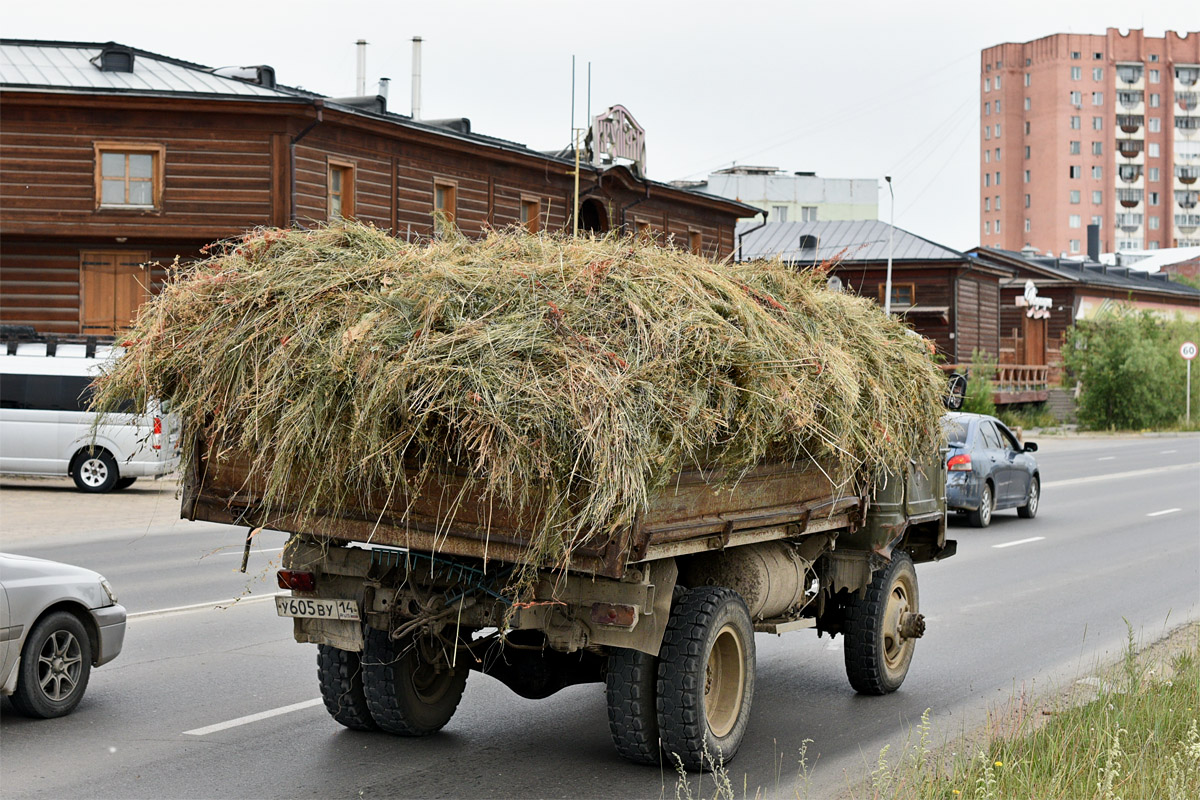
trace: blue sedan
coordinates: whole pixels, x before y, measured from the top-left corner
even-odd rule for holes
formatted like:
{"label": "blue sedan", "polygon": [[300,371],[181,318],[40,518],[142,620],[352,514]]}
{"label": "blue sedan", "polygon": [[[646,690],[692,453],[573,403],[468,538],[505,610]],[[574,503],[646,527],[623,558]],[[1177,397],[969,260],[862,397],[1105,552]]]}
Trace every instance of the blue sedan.
{"label": "blue sedan", "polygon": [[1040,499],[1040,475],[1036,458],[1031,454],[1038,449],[1035,443],[1020,444],[1016,437],[1002,422],[992,416],[964,413],[949,413],[942,418],[942,426],[948,440],[947,478],[946,495],[948,508],[966,515],[972,527],[989,526],[994,512],[999,509],[1016,508],[1020,518],[1032,518],[1036,515]]}

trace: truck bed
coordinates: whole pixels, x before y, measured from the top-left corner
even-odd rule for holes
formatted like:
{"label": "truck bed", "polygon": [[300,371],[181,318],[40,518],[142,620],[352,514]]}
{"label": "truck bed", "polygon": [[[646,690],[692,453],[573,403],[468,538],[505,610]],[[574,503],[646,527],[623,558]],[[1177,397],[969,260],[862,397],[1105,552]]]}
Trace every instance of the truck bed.
{"label": "truck bed", "polygon": [[[630,563],[824,531],[856,528],[862,521],[866,501],[862,494],[839,492],[819,466],[811,462],[765,464],[748,474],[733,488],[714,489],[721,476],[718,472],[696,470],[681,472],[671,484],[654,495],[646,510],[634,523],[611,537],[586,539],[574,548],[569,570],[619,579]],[[367,498],[358,510],[300,515],[298,503],[277,507],[269,517],[262,511],[262,477],[249,474],[249,460],[236,457],[212,461],[198,442],[199,452],[185,478],[181,516],[186,519],[252,526],[308,534],[338,542],[360,542],[511,563],[524,561],[537,513],[521,518],[515,511],[477,495],[456,501],[463,493],[464,475],[449,473],[437,477],[417,496]]]}

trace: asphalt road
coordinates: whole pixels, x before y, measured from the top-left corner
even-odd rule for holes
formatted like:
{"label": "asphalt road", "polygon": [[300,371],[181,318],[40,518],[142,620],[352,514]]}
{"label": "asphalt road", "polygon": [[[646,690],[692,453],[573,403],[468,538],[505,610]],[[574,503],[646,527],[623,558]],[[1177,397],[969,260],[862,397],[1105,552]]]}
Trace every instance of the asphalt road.
{"label": "asphalt road", "polygon": [[[460,797],[674,797],[676,775],[622,762],[609,743],[603,691],[599,685],[575,686],[543,701],[524,701],[490,678],[472,673],[459,712],[440,735],[418,740],[351,732],[331,721],[316,699],[315,646],[296,644],[269,601],[283,534],[265,532],[255,539],[248,575],[238,573],[245,530],[179,520],[173,485],[141,481],[125,493],[90,497],[72,492],[66,481],[0,481],[0,541],[4,550],[86,565],[107,575],[131,614],[125,649],[117,660],[93,672],[86,698],[70,718],[29,721],[0,708],[0,796],[29,798]],[[810,631],[757,638],[759,675],[749,734],[729,772],[736,786],[794,797],[798,747],[809,738],[809,764],[816,762],[810,796],[825,797],[873,761],[883,745],[899,743],[928,707],[938,737],[980,724],[989,708],[1015,694],[1055,684],[1121,652],[1129,626],[1145,643],[1200,614],[1200,437],[1052,438],[1042,441],[1043,502],[1035,521],[1001,511],[982,532],[950,520],[959,555],[944,562],[918,566],[922,608],[930,622],[905,685],[894,695],[874,699],[855,695],[845,679],[840,639],[819,639]]]}

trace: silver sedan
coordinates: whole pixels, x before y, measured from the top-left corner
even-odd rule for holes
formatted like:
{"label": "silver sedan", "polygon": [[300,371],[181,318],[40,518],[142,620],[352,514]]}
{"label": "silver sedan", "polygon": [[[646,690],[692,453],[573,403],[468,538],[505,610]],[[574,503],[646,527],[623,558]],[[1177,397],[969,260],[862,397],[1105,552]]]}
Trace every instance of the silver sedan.
{"label": "silver sedan", "polygon": [[48,718],[66,715],[78,705],[86,688],[92,667],[108,663],[121,652],[127,615],[107,581],[97,572],[53,561],[0,553],[0,677],[3,681],[0,693],[10,696],[13,709],[30,717]]}

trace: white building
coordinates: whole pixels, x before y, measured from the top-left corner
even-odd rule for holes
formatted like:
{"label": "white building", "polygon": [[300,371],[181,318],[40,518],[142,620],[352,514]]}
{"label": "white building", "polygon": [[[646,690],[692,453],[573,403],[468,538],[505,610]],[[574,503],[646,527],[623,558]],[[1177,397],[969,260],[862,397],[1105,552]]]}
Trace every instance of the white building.
{"label": "white building", "polygon": [[711,173],[705,181],[687,182],[688,187],[707,193],[732,199],[764,209],[772,222],[789,222],[843,220],[878,220],[879,185],[877,179],[822,179],[812,172],[786,173],[775,167],[751,166],[735,166]]}

